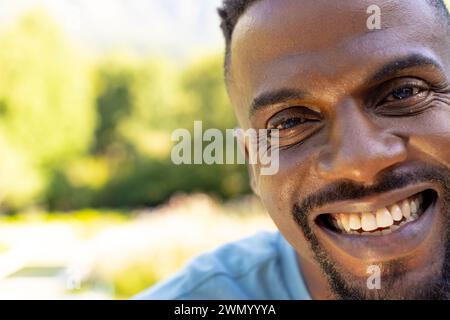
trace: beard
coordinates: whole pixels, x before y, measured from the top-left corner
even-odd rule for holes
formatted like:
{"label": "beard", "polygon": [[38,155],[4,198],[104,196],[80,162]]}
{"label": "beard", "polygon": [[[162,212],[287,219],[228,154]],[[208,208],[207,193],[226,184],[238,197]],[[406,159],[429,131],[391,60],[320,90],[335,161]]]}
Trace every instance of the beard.
{"label": "beard", "polygon": [[[446,168],[428,165],[406,173],[389,172],[381,176],[374,185],[369,187],[349,181],[344,181],[333,184],[295,204],[293,208],[293,218],[302,230],[306,239],[309,243],[315,259],[328,281],[331,290],[337,298],[354,300],[375,299],[420,299],[427,300],[450,299],[450,171]],[[437,258],[430,262],[430,275],[425,275],[407,269],[407,260],[402,258],[370,264],[382,266],[382,289],[370,290],[365,286],[366,282],[350,273],[337,263],[319,242],[308,222],[308,213],[316,207],[335,201],[355,199],[390,191],[410,185],[423,182],[433,182],[440,190],[441,209],[445,219],[444,232],[441,236],[441,248],[435,249]]]}

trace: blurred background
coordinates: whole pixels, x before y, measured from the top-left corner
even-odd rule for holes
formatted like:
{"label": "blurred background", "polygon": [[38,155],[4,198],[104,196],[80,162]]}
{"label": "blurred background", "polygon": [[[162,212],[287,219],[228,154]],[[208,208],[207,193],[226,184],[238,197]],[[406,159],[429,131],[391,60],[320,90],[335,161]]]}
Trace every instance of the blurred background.
{"label": "blurred background", "polygon": [[236,124],[223,84],[223,42],[216,10],[221,0],[0,0],[0,299],[126,299],[173,273],[194,256],[223,243],[253,234],[259,230],[275,230],[258,200],[251,196],[244,165],[173,165],[170,159],[172,130],[179,128],[193,129],[193,120],[203,120],[203,128],[234,128]]}

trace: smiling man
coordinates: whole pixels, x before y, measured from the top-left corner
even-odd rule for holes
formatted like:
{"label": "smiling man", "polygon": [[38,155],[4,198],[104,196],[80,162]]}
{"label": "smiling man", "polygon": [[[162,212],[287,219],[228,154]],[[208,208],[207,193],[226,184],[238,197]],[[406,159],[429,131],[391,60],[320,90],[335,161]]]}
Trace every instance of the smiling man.
{"label": "smiling man", "polygon": [[[226,0],[220,12],[227,46],[225,68],[227,88],[241,128],[279,129],[279,172],[274,175],[260,175],[258,164],[251,167],[251,186],[265,206],[280,232],[275,234],[263,234],[228,245],[196,259],[175,277],[143,294],[142,298],[182,299],[448,299],[450,295],[450,49],[449,14],[442,1],[434,0],[337,1],[328,0]],[[380,9],[381,28],[367,28],[372,4]],[[370,271],[379,277],[379,286],[370,286]]]}

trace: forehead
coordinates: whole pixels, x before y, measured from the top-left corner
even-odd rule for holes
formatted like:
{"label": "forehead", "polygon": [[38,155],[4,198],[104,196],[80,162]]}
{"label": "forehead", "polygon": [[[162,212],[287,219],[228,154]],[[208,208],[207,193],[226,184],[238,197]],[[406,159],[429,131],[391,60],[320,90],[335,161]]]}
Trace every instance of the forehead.
{"label": "forehead", "polygon": [[[418,53],[432,55],[439,51],[438,47],[442,40],[444,28],[436,28],[436,9],[430,6],[425,0],[379,1],[370,0],[348,1],[313,0],[260,0],[251,5],[238,21],[235,28],[231,45],[230,82],[230,94],[234,105],[241,108],[250,104],[252,97],[263,91],[284,87],[301,86],[313,91],[327,89],[332,94],[351,86],[364,77],[381,63],[403,55]],[[381,30],[368,30],[367,20],[371,14],[366,11],[374,3],[381,9]]]}

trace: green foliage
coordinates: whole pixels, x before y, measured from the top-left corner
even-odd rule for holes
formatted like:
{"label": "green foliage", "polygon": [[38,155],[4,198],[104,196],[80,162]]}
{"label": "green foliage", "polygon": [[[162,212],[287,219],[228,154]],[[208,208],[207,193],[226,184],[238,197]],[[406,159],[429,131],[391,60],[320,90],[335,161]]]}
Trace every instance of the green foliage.
{"label": "green foliage", "polygon": [[236,127],[236,123],[227,97],[222,75],[222,54],[206,57],[182,67],[162,58],[150,57],[135,57],[123,54],[106,55],[89,62],[72,45],[47,15],[40,11],[32,11],[7,30],[0,33],[0,64],[2,68],[0,80],[0,172],[4,178],[0,184],[0,204],[5,208],[14,209],[38,203],[52,209],[66,210],[92,206],[115,206],[124,207],[160,204],[176,192],[204,191],[228,198],[249,191],[244,166],[173,165],[170,159],[172,131],[178,128],[192,129],[194,120],[203,120],[203,129],[212,128],[224,129]]}
{"label": "green foliage", "polygon": [[223,72],[223,62],[220,54],[215,56],[205,57],[187,68],[181,76],[182,90],[186,92],[188,97],[184,115],[187,122],[183,123],[185,127],[192,127],[193,120],[202,120],[205,128],[216,128],[220,129],[233,128],[236,126],[236,121],[229,103],[224,83]]}
{"label": "green foliage", "polygon": [[0,179],[0,202],[3,207],[12,208],[20,207],[22,204],[30,202],[31,200],[35,198],[42,187],[42,178],[32,164],[29,158],[22,151],[12,147],[5,139],[4,135],[0,133],[0,175],[3,179]]}
{"label": "green foliage", "polygon": [[131,92],[135,74],[132,66],[119,57],[112,57],[100,62],[96,72],[96,101],[97,123],[95,133],[95,140],[91,150],[95,153],[105,152],[107,147],[114,143],[119,138],[117,130],[122,121],[131,113],[133,96]]}
{"label": "green foliage", "polygon": [[[39,179],[55,167],[74,156],[84,151],[89,146],[94,124],[94,116],[88,69],[80,58],[44,12],[34,11],[25,16],[15,25],[0,35],[0,64],[2,68],[0,75],[0,135],[4,143],[0,148],[0,154],[9,153],[9,160],[14,159],[15,165],[2,179],[7,181],[7,196],[3,198],[3,205],[7,207],[16,207],[31,201],[30,195],[34,196],[45,187],[45,179]],[[8,184],[12,182],[21,186],[16,189]],[[14,146],[14,150],[9,150],[5,145]],[[8,167],[3,163],[1,171]]]}
{"label": "green foliage", "polygon": [[92,106],[89,77],[86,67],[70,45],[65,42],[63,35],[59,33],[57,28],[45,14],[38,11],[27,15],[15,26],[0,37],[0,64],[2,68],[0,75],[0,99],[2,107],[1,129],[9,141],[24,150],[40,165],[53,165],[86,149],[89,144],[92,134],[94,115]]}
{"label": "green foliage", "polygon": [[217,165],[213,166],[190,165],[176,166],[172,164],[167,160],[163,161],[151,159],[146,159],[141,162],[129,163],[128,167],[124,168],[120,174],[114,177],[111,181],[102,191],[96,199],[93,205],[103,207],[114,207],[147,205],[150,206],[159,204],[176,192],[206,192],[219,195],[225,198],[229,198],[249,191],[248,188],[246,174],[242,167],[227,165],[221,166]]}
{"label": "green foliage", "polygon": [[112,277],[110,278],[115,291],[116,297],[118,299],[129,299],[138,293],[141,292],[149,287],[154,285],[161,280],[158,276],[156,271],[152,269],[153,265],[148,263],[137,263],[129,266]]}

